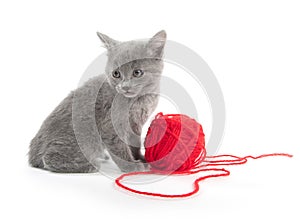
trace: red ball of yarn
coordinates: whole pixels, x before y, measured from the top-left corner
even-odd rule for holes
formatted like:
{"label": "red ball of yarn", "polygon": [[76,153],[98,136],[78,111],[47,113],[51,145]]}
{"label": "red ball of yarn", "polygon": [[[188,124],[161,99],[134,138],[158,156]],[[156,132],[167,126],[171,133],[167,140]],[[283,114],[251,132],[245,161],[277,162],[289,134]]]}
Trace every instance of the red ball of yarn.
{"label": "red ball of yarn", "polygon": [[204,159],[206,154],[204,133],[201,125],[193,119],[185,115],[177,114],[169,114],[165,115],[158,113],[152,122],[148,130],[144,144],[145,148],[145,159],[150,165],[152,171],[171,172],[182,172],[190,170],[198,166]]}

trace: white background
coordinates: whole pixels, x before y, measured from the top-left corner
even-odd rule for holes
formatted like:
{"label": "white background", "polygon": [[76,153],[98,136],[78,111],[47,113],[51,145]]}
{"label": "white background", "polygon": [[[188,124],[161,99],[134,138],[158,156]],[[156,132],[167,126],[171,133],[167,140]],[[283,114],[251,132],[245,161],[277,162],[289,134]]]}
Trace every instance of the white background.
{"label": "white background", "polygon": [[[102,218],[106,217],[123,218],[131,217],[148,218],[158,217],[165,218],[193,218],[197,217],[218,218],[299,218],[299,170],[299,141],[300,108],[299,97],[300,67],[299,62],[300,56],[299,1],[204,1],[185,1],[180,3],[173,1],[47,1],[0,1],[0,29],[1,115],[0,125],[1,133],[1,155],[0,218]],[[267,158],[263,160],[250,161],[246,165],[228,168],[233,172],[230,177],[207,180],[201,184],[201,191],[197,196],[182,200],[164,200],[139,197],[122,192],[115,188],[111,180],[98,174],[90,175],[72,175],[54,174],[29,168],[27,162],[28,145],[45,118],[51,111],[71,90],[75,89],[84,70],[104,50],[95,32],[100,31],[120,40],[126,40],[149,37],[161,29],[166,29],[169,39],[177,41],[193,49],[209,64],[219,81],[225,97],[227,118],[225,135],[219,153],[228,153],[239,155],[285,152],[295,155],[293,159],[283,158]],[[191,190],[191,184],[196,176],[182,178],[168,179],[151,186],[153,190],[163,192],[182,192]],[[152,189],[146,186],[142,189]]]}

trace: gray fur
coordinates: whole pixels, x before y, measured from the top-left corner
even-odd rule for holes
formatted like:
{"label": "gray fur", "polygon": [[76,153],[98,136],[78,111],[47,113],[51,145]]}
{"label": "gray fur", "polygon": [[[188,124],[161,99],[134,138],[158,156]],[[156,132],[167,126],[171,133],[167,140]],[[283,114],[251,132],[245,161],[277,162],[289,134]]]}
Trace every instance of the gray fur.
{"label": "gray fur", "polygon": [[[79,88],[71,92],[46,119],[37,134],[31,142],[29,153],[29,164],[34,167],[45,169],[50,171],[66,173],[80,173],[95,172],[99,167],[99,162],[109,158],[103,151],[107,150],[113,160],[123,172],[144,170],[145,168],[143,156],[140,151],[141,143],[141,133],[142,127],[158,103],[158,98],[160,78],[163,68],[162,54],[166,39],[166,31],[160,31],[148,41],[135,41],[121,42],[114,40],[103,34],[97,33],[107,50],[108,60],[106,66],[105,74],[92,78]],[[144,75],[139,78],[134,78],[131,73],[136,69],[144,70]],[[118,69],[122,73],[122,78],[114,78],[111,73]],[[92,93],[97,93],[93,101]],[[99,132],[101,137],[92,133]],[[92,126],[94,120],[96,127]]]}

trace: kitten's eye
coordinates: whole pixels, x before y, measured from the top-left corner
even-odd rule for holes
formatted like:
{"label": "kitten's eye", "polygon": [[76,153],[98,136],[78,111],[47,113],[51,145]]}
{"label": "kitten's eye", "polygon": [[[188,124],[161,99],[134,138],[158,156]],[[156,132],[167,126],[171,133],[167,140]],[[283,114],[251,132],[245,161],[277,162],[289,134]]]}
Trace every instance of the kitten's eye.
{"label": "kitten's eye", "polygon": [[133,76],[136,77],[141,77],[144,73],[142,70],[138,69],[133,71]]}
{"label": "kitten's eye", "polygon": [[112,75],[114,78],[120,78],[121,77],[121,73],[117,70],[113,72]]}

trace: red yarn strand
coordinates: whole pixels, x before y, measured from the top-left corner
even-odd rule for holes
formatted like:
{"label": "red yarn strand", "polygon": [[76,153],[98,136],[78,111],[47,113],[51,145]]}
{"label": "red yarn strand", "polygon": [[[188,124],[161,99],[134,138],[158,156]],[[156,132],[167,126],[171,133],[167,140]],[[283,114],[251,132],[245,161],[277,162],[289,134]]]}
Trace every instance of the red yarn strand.
{"label": "red yarn strand", "polygon": [[[151,168],[149,172],[135,172],[123,174],[115,180],[116,185],[123,189],[136,194],[167,198],[182,198],[191,196],[197,193],[200,188],[199,183],[206,179],[215,177],[230,176],[230,171],[223,168],[216,168],[216,166],[225,166],[245,164],[249,159],[257,159],[278,156],[292,157],[292,155],[284,153],[279,153],[265,154],[257,156],[253,156],[249,155],[244,157],[240,157],[228,154],[211,156],[206,156],[205,143],[203,130],[201,125],[194,120],[185,115],[175,114],[164,115],[160,113],[155,116],[155,120],[152,121],[145,140],[145,159],[150,164]],[[206,175],[198,178],[194,181],[192,191],[184,194],[166,194],[140,191],[124,185],[122,182],[124,178],[136,175],[145,175],[162,174],[166,175],[170,174],[175,175],[187,175],[196,174],[200,172],[207,172],[210,171],[218,171],[219,173]]]}
{"label": "red yarn strand", "polygon": [[140,191],[126,186],[121,182],[124,178],[136,175],[143,175],[164,174],[168,174],[167,172],[161,171],[137,172],[133,172],[124,174],[119,177],[115,180],[116,185],[123,189],[127,190],[127,191],[141,195],[158,197],[167,198],[183,198],[191,196],[197,194],[200,189],[199,183],[204,180],[210,178],[221,177],[230,175],[230,171],[223,168],[207,168],[201,169],[204,167],[217,166],[240,165],[246,163],[248,158],[254,159],[258,159],[268,157],[279,156],[292,157],[294,156],[289,154],[283,153],[275,153],[271,154],[266,154],[260,155],[255,157],[250,155],[243,157],[239,157],[231,155],[227,155],[207,156],[211,159],[222,157],[227,157],[236,158],[236,160],[206,160],[203,162],[209,162],[209,164],[204,165],[200,165],[191,170],[183,171],[177,171],[171,174],[176,175],[188,175],[195,174],[200,172],[213,171],[220,171],[224,173],[212,174],[200,177],[195,180],[193,184],[193,190],[190,192],[182,194],[167,194],[148,192]]}
{"label": "red yarn strand", "polygon": [[[198,170],[197,173],[199,172],[210,171],[221,171],[224,173],[218,174],[213,174],[197,178],[194,182],[193,185],[194,189],[190,192],[182,194],[168,194],[156,193],[140,191],[135,189],[133,189],[121,183],[122,180],[126,177],[136,175],[147,175],[156,174],[158,173],[154,171],[146,172],[137,172],[127,173],[122,175],[115,180],[116,185],[128,191],[141,195],[151,196],[167,198],[182,198],[191,196],[197,193],[200,189],[199,182],[209,178],[225,176],[231,175],[229,171],[224,169],[217,169],[211,168],[213,169],[208,169]],[[190,174],[194,174],[191,171]],[[175,173],[178,174],[180,173]]]}

